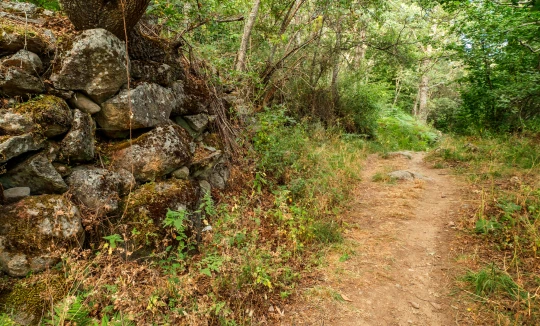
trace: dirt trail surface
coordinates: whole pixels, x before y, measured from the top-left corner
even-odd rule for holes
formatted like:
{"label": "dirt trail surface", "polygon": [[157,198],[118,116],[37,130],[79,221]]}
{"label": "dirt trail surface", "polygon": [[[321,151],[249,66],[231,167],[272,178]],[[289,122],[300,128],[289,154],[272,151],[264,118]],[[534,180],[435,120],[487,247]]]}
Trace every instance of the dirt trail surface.
{"label": "dirt trail surface", "polygon": [[[462,188],[458,181],[443,170],[432,169],[423,161],[424,153],[410,153],[410,159],[402,155],[386,159],[381,158],[377,155],[370,156],[364,164],[362,180],[356,192],[355,200],[344,221],[346,231],[344,244],[326,257],[328,265],[324,267],[317,285],[307,291],[306,302],[292,310],[290,318],[285,324],[291,325],[458,325],[457,307],[451,301],[450,295],[455,252],[449,247],[455,232],[452,228],[462,206]],[[426,178],[407,181],[388,182],[388,180],[374,181],[374,176],[385,176],[394,170],[405,170],[423,175]]]}

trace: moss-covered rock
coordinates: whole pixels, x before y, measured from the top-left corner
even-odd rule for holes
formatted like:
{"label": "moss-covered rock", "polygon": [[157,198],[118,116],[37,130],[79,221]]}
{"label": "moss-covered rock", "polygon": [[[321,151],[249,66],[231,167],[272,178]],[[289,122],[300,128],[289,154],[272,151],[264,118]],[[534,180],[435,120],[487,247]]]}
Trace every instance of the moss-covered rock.
{"label": "moss-covered rock", "polygon": [[39,54],[51,52],[54,50],[54,44],[49,37],[48,37],[40,30],[30,25],[22,23],[21,24],[11,21],[3,19],[0,23],[0,29],[3,33],[0,33],[0,56],[11,54],[23,49]]}
{"label": "moss-covered rock", "polygon": [[25,198],[15,204],[4,206],[0,212],[0,269],[9,275],[19,277],[24,276],[31,272],[37,272],[42,271],[56,263],[63,252],[80,246],[84,239],[84,233],[78,208],[65,197],[57,195],[44,195]]}
{"label": "moss-covered rock", "polygon": [[132,258],[153,252],[160,252],[169,244],[171,239],[166,237],[167,233],[163,226],[163,222],[169,209],[172,210],[185,210],[192,211],[196,209],[200,198],[200,190],[197,184],[187,180],[171,180],[171,181],[156,183],[150,183],[142,186],[125,199],[123,203],[123,210],[125,210],[125,214],[121,222],[117,227],[118,233],[131,234],[130,240],[127,244],[128,248],[128,252],[133,252]]}
{"label": "moss-covered rock", "polygon": [[18,325],[38,325],[43,315],[50,311],[52,304],[62,298],[67,292],[64,278],[61,274],[45,273],[46,274],[36,275],[29,278],[19,280],[10,285],[8,289],[0,290],[0,313],[6,313]]}
{"label": "moss-covered rock", "polygon": [[180,126],[170,124],[158,127],[152,131],[145,134],[131,142],[126,142],[118,146],[117,149],[113,154],[113,166],[118,169],[124,169],[132,172],[137,180],[142,182],[151,181],[170,173],[183,166],[187,165],[191,160],[192,155],[189,149],[189,145],[191,138]]}
{"label": "moss-covered rock", "polygon": [[34,132],[41,134],[46,137],[54,137],[65,133],[70,130],[73,119],[72,113],[68,105],[63,99],[50,95],[46,95],[22,104],[15,108],[13,112],[20,115],[28,117],[30,119],[36,124]]}

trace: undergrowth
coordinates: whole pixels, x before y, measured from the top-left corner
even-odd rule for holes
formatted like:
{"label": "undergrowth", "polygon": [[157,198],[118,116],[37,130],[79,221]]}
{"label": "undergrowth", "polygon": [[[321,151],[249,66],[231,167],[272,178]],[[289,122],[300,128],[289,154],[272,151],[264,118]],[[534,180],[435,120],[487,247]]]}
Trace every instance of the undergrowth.
{"label": "undergrowth", "polygon": [[[251,139],[251,148],[245,151],[245,158],[233,170],[229,188],[224,194],[214,193],[215,201],[208,196],[203,199],[197,212],[169,211],[163,224],[175,241],[164,253],[155,253],[149,259],[137,262],[124,259],[123,248],[129,241],[131,229],[124,234],[112,234],[104,238],[98,250],[66,256],[56,271],[64,276],[69,289],[63,299],[48,307],[42,323],[48,325],[130,325],[149,324],[188,325],[237,325],[266,323],[275,324],[279,318],[279,312],[269,313],[269,306],[284,308],[297,294],[298,285],[318,265],[326,247],[342,242],[340,214],[359,175],[360,163],[367,151],[363,139],[287,118],[285,109],[277,107],[267,110],[258,117],[258,129],[245,138]],[[188,232],[191,218],[201,215],[205,228],[200,238]],[[9,315],[0,315],[0,320],[8,322]]]}
{"label": "undergrowth", "polygon": [[540,289],[540,279],[538,275],[540,240],[540,144],[536,135],[516,135],[514,136],[464,137],[445,138],[437,149],[430,154],[429,160],[438,167],[450,167],[467,178],[471,185],[473,195],[477,197],[478,201],[471,219],[464,221],[464,225],[483,244],[489,254],[483,255],[485,268],[478,271],[470,271],[464,279],[486,310],[493,314],[493,320],[499,324],[539,325],[540,321],[540,310],[538,296]]}
{"label": "undergrowth", "polygon": [[417,120],[410,115],[396,108],[386,110],[377,121],[376,138],[374,144],[376,151],[386,152],[400,150],[426,151],[435,146],[441,134],[428,125]]}

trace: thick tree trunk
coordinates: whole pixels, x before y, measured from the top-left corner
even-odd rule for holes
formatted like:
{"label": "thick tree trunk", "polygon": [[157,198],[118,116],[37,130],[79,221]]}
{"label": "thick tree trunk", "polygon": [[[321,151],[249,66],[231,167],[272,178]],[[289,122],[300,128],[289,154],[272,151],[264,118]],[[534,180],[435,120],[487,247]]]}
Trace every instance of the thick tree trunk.
{"label": "thick tree trunk", "polygon": [[236,70],[241,72],[246,70],[246,59],[248,46],[253,28],[255,23],[260,5],[260,0],[254,0],[253,6],[251,12],[247,21],[245,25],[240,48],[238,52],[236,67]]}
{"label": "thick tree trunk", "polygon": [[59,0],[63,9],[77,30],[81,30],[97,28],[102,28],[111,32],[124,41],[125,37],[137,23],[145,12],[149,4],[150,0]]}

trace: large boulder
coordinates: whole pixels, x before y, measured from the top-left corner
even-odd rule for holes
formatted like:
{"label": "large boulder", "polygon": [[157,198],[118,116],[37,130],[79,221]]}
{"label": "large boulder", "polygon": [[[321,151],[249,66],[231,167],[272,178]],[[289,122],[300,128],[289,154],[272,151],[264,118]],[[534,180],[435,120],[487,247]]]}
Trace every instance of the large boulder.
{"label": "large boulder", "polygon": [[94,159],[95,149],[94,133],[95,129],[94,121],[90,115],[79,110],[75,109],[73,122],[71,130],[61,142],[60,145],[59,155],[62,161],[71,162],[86,162]]}
{"label": "large boulder", "polygon": [[128,252],[134,253],[130,258],[135,258],[149,254],[153,251],[158,252],[164,250],[166,246],[170,244],[171,238],[166,237],[167,231],[164,227],[163,222],[167,214],[168,210],[179,211],[185,210],[190,211],[196,210],[201,196],[200,189],[198,185],[189,180],[174,180],[156,183],[151,183],[144,185],[132,193],[123,203],[124,219],[116,226],[118,234],[131,234],[130,241],[126,244]]}
{"label": "large boulder", "polygon": [[56,88],[66,90],[81,91],[86,94],[96,102],[100,104],[118,92],[123,85],[127,83],[128,69],[126,65],[126,54],[125,43],[109,32],[103,29],[94,29],[85,31],[74,39],[71,48],[63,57],[60,68],[55,70],[50,78]]}
{"label": "large boulder", "polygon": [[6,163],[6,162],[25,153],[42,149],[45,145],[45,141],[38,135],[31,133],[25,133],[27,134],[12,136],[0,136],[0,164]]}
{"label": "large boulder", "polygon": [[31,272],[40,272],[50,267],[58,261],[61,253],[76,247],[81,246],[84,239],[84,234],[79,211],[70,201],[60,195],[44,195],[25,198],[15,204],[4,206],[0,212],[0,269],[11,276],[22,277]]}
{"label": "large boulder", "polygon": [[46,95],[39,98],[22,104],[16,107],[13,111],[13,113],[26,117],[26,119],[34,122],[35,124],[33,132],[37,133],[49,138],[61,135],[70,130],[73,119],[72,113],[68,105],[63,99],[50,95]]}
{"label": "large boulder", "polygon": [[32,194],[38,195],[41,194],[60,194],[65,192],[69,189],[61,176],[56,170],[47,157],[43,154],[37,154],[20,163],[6,173],[0,176],[0,182],[5,188],[26,187],[30,187]]}
{"label": "large boulder", "polygon": [[102,109],[96,116],[96,120],[105,133],[112,135],[118,131],[124,131],[132,129],[149,128],[165,123],[169,121],[169,117],[174,106],[175,99],[171,90],[160,86],[156,84],[143,83],[134,89],[121,91],[118,95],[110,99],[101,105]]}
{"label": "large boulder", "polygon": [[25,96],[35,94],[41,94],[46,89],[40,78],[26,72],[20,68],[12,67],[2,67],[0,70],[0,93],[10,97],[17,96]]}
{"label": "large boulder", "polygon": [[43,64],[41,60],[38,55],[32,52],[23,49],[19,51],[15,54],[4,59],[0,63],[1,66],[8,67],[13,67],[18,68],[30,75],[38,75],[42,72],[43,68]]}
{"label": "large boulder", "polygon": [[150,181],[174,171],[186,165],[190,162],[192,156],[189,145],[191,139],[181,127],[172,124],[158,127],[152,131],[145,134],[131,142],[127,142],[118,150],[112,155],[113,159],[113,166],[118,169],[124,169],[133,172],[136,179],[143,182]]}
{"label": "large boulder", "polygon": [[100,168],[92,167],[82,166],[74,169],[70,176],[66,180],[71,189],[74,198],[83,205],[93,211],[105,215],[118,210],[120,196],[126,195],[136,184],[134,177],[129,172],[124,170],[119,173]]}

